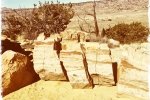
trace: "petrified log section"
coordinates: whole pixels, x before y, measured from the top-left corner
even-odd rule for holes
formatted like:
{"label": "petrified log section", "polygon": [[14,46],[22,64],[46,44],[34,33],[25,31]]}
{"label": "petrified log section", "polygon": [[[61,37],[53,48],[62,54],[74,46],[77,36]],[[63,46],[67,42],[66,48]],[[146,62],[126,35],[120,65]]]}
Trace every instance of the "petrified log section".
{"label": "petrified log section", "polygon": [[33,58],[34,68],[37,74],[39,74],[40,78],[44,80],[66,80],[66,77],[63,71],[61,66],[60,61],[55,50],[53,50],[54,41],[53,43],[53,41],[49,41],[48,43],[44,43],[40,42],[35,45],[33,53]]}
{"label": "petrified log section", "polygon": [[125,49],[123,52],[124,56],[121,60],[121,62],[119,65],[120,72],[119,75],[118,92],[119,95],[124,94],[125,94],[137,97],[148,100],[149,98],[149,91],[148,84],[149,86],[148,77],[148,66],[150,63],[149,57],[150,53],[148,47],[148,45],[144,45],[144,44],[140,46],[138,46],[138,47],[134,45],[126,48]]}

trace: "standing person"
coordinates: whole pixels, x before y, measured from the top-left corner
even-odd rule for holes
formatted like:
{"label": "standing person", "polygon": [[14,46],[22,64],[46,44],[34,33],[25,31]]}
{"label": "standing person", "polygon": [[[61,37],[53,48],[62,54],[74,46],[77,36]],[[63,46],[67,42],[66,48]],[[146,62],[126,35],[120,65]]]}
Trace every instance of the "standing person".
{"label": "standing person", "polygon": [[62,49],[62,45],[61,44],[62,38],[60,36],[55,39],[54,40],[54,51],[55,49],[59,59],[60,57],[60,52]]}

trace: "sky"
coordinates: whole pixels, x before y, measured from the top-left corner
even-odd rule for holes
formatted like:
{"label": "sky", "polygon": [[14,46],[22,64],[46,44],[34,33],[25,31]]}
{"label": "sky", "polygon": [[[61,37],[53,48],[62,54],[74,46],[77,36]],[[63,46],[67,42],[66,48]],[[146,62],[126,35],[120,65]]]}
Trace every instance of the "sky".
{"label": "sky", "polygon": [[[43,2],[46,1],[52,1],[56,2],[57,0],[5,0],[1,0],[1,5],[2,7],[15,8],[29,8],[33,7],[33,4],[38,4],[39,1]],[[58,0],[59,1],[62,3],[69,3],[70,2],[75,3],[79,2],[92,1],[90,0]]]}

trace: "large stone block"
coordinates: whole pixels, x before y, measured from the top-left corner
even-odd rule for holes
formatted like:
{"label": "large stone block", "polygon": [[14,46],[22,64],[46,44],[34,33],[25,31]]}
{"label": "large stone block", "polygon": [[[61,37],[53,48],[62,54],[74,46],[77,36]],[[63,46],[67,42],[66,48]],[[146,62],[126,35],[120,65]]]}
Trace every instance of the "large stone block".
{"label": "large stone block", "polygon": [[149,60],[150,54],[149,47],[150,47],[149,43],[144,43],[142,44],[138,44],[124,45],[122,53],[123,54],[123,58],[121,59],[121,63],[119,64],[119,68],[120,70],[118,71],[119,73],[118,92],[118,94],[125,94],[141,98],[147,100],[149,99],[149,88],[148,73],[148,69],[150,62],[150,58]]}
{"label": "large stone block", "polygon": [[[89,68],[85,68],[86,66],[84,64],[83,59],[82,52],[77,51],[63,50],[60,53],[60,58],[63,63],[64,66],[67,72],[67,74],[69,81],[71,84],[73,88],[93,88],[93,82],[89,74],[88,69]],[[80,49],[81,51],[81,48]]]}
{"label": "large stone block", "polygon": [[[148,74],[148,65],[144,65],[147,63],[147,64],[149,63],[142,60],[143,59],[148,59],[146,54],[146,56],[143,56],[145,55],[141,53],[141,52],[129,49],[132,51],[128,51],[128,55],[130,56],[123,58],[125,59],[122,59],[120,64],[119,65],[120,72],[119,75],[118,89],[118,93],[119,95],[121,94],[125,94],[141,98],[141,99],[148,100],[149,98],[149,89],[148,85],[149,87]],[[139,55],[140,57],[136,56]],[[148,54],[148,53],[149,52],[145,53]]]}
{"label": "large stone block", "polygon": [[93,79],[94,84],[103,84],[103,86],[105,82],[106,84],[106,81],[109,82],[109,85],[114,84],[113,72],[112,67],[112,62],[110,54],[111,54],[110,49],[109,49],[107,44],[94,43],[94,42],[92,43],[82,43],[85,49],[85,53],[87,62],[88,64],[88,68],[89,72]]}
{"label": "large stone block", "polygon": [[66,75],[65,77],[64,71],[60,63],[60,61],[57,54],[55,50],[53,50],[53,42],[50,41],[49,44],[48,44],[43,43],[43,46],[41,42],[40,45],[35,45],[33,53],[33,58],[34,68],[37,74],[39,74],[40,78],[44,80],[66,80]]}
{"label": "large stone block", "polygon": [[[100,82],[102,82],[106,81],[103,79],[108,79],[106,80],[110,83],[108,84],[114,84],[114,78],[113,74],[112,63],[97,63],[99,62],[96,63],[91,61],[87,61],[88,63],[88,69],[91,76],[94,76],[92,77],[94,81],[94,84],[101,84]],[[98,82],[100,83],[95,82],[98,81],[100,81]]]}
{"label": "large stone block", "polygon": [[60,59],[65,65],[66,71],[68,67],[69,68],[73,68],[76,69],[80,68],[84,68],[83,63],[82,53],[77,51],[63,50],[60,52]]}
{"label": "large stone block", "polygon": [[120,62],[120,61],[122,57],[122,49],[120,48],[111,48],[113,49],[109,49],[111,50],[111,54],[112,62]]}

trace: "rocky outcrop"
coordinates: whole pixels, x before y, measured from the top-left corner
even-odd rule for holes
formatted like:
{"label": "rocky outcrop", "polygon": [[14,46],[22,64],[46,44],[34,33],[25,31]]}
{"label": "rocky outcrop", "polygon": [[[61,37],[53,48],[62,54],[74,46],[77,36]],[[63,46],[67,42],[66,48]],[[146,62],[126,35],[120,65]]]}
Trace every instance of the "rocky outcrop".
{"label": "rocky outcrop", "polygon": [[7,51],[5,51],[2,55],[2,83],[3,93],[1,94],[6,95],[27,85],[28,85],[38,80],[39,80],[39,78],[37,74],[35,72],[33,68],[32,64],[26,56],[20,53],[9,50]]}
{"label": "rocky outcrop", "polygon": [[149,59],[150,55],[149,46],[150,46],[147,42],[146,44],[137,45],[137,44],[126,46],[124,46],[123,57],[121,60],[121,63],[119,65],[119,75],[118,90],[118,94],[125,94],[130,95],[141,98],[147,100],[148,100],[149,96],[149,91],[148,84],[149,86],[148,75],[148,65],[150,64],[150,60]]}
{"label": "rocky outcrop", "polygon": [[53,50],[53,44],[54,44],[53,40],[50,40],[46,42],[37,42],[34,47],[33,56],[33,58],[34,68],[37,74],[39,74],[40,78],[44,80],[67,80],[65,75],[63,71],[63,69],[60,63],[60,61],[57,54],[55,50]]}

